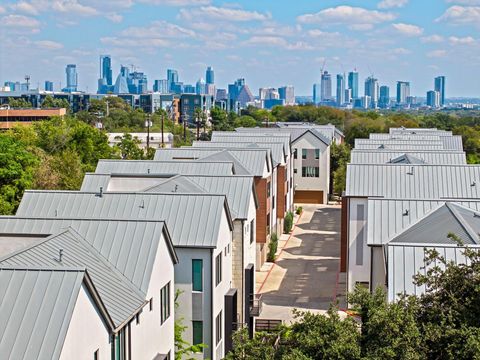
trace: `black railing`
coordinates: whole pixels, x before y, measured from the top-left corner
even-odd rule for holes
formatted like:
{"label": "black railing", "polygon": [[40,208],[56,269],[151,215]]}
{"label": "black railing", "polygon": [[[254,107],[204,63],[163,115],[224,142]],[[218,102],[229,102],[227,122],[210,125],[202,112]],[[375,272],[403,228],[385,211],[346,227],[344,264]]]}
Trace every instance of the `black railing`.
{"label": "black railing", "polygon": [[261,314],[263,301],[262,303],[262,296],[259,294],[251,294],[250,297],[250,315],[253,317],[257,317]]}

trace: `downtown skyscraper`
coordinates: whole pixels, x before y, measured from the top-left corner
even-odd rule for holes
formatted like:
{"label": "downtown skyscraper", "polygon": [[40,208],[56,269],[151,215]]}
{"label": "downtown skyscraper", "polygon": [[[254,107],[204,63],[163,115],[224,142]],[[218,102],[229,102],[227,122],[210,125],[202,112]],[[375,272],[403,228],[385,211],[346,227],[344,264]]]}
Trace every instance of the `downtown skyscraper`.
{"label": "downtown skyscraper", "polygon": [[331,74],[327,73],[329,72],[325,70],[321,76],[321,100],[324,101],[328,101],[332,100],[332,83]]}
{"label": "downtown skyscraper", "polygon": [[112,72],[111,55],[100,55],[100,75],[98,81],[98,86],[97,93],[101,94],[105,94],[109,92],[113,91],[113,81]]}
{"label": "downtown skyscraper", "polygon": [[354,72],[349,72],[348,77],[348,88],[351,89],[351,93],[352,99],[357,99],[359,96],[359,75],[357,71],[352,71]]}
{"label": "downtown skyscraper", "polygon": [[365,96],[371,97],[370,98],[370,106],[373,108],[377,108],[378,104],[379,96],[379,86],[378,79],[377,79],[372,76],[369,76],[365,81]]}
{"label": "downtown skyscraper", "polygon": [[439,106],[441,107],[445,105],[445,76],[439,76],[435,78],[434,85],[434,90],[440,93],[440,101]]}
{"label": "downtown skyscraper", "polygon": [[78,89],[78,75],[77,71],[76,66],[75,64],[68,64],[65,69],[66,75],[66,87],[62,90],[66,92],[76,92]]}
{"label": "downtown skyscraper", "polygon": [[411,97],[410,96],[410,82],[401,81],[397,81],[397,94],[396,98],[397,104],[402,105],[406,104],[407,102],[407,98]]}
{"label": "downtown skyscraper", "polygon": [[338,107],[342,106],[345,102],[345,75],[343,74],[337,74],[336,79],[337,79],[336,96],[336,101]]}

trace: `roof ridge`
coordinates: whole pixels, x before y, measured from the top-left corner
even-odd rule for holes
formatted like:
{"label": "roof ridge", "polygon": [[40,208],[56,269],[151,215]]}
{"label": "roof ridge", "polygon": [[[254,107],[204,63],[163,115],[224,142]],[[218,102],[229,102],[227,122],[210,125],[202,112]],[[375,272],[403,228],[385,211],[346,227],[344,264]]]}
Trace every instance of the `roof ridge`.
{"label": "roof ridge", "polygon": [[[456,202],[448,203],[446,201],[445,206],[447,207],[461,227],[463,227],[466,232],[474,243],[478,244],[480,243],[480,239],[478,234],[474,231],[468,222],[458,211],[455,207],[459,206],[461,205],[454,203]],[[462,207],[463,208],[468,211],[474,212],[472,211],[474,210],[466,208]]]}

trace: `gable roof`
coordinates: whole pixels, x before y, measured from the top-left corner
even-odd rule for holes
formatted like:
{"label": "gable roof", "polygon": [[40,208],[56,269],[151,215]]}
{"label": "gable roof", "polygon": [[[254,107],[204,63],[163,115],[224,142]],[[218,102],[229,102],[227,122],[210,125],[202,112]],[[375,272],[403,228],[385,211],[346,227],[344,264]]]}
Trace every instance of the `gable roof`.
{"label": "gable roof", "polygon": [[[59,359],[67,333],[69,325],[82,284],[85,284],[87,289],[94,300],[98,300],[98,296],[85,269],[61,267],[49,269],[31,267],[4,267],[0,268],[0,354],[7,359]],[[109,319],[101,302],[96,302],[100,313],[106,323],[111,326]]]}
{"label": "gable roof", "polygon": [[222,215],[225,211],[230,228],[232,231],[233,225],[228,204],[225,195],[211,194],[162,194],[143,192],[107,192],[100,197],[95,193],[85,193],[73,191],[26,191],[17,211],[17,216],[41,217],[65,217],[88,218],[121,219],[162,220],[166,223],[175,247],[197,247],[216,248]]}
{"label": "gable roof", "polygon": [[313,134],[317,138],[328,146],[332,141],[332,136],[327,135],[319,128],[311,126],[300,126],[296,127],[285,127],[255,128],[246,128],[240,128],[235,130],[242,134],[256,134],[260,135],[269,136],[280,134],[289,134],[291,138],[292,143],[296,142],[300,137],[309,132]]}
{"label": "gable roof", "polygon": [[206,193],[205,189],[191,181],[186,177],[181,175],[177,175],[172,177],[165,180],[159,184],[142,190],[146,192],[161,193]]}
{"label": "gable roof", "polygon": [[[87,269],[111,319],[117,328],[121,326],[134,316],[137,311],[145,305],[145,295],[126,278],[93,247],[89,244],[77,233],[70,228],[63,232],[53,235],[38,243],[27,248],[8,255],[0,259],[0,266],[30,266],[54,268],[59,267],[83,267]],[[61,249],[63,251],[62,260],[59,259]]]}
{"label": "gable roof", "polygon": [[0,216],[0,233],[13,234],[36,234],[51,235],[72,227],[83,239],[96,249],[102,255],[133,284],[143,292],[147,292],[160,239],[162,236],[169,250],[169,254],[174,264],[178,263],[178,259],[174,249],[171,239],[164,221],[132,220],[119,220],[64,218],[34,218],[15,216]]}
{"label": "gable roof", "polygon": [[119,174],[123,173],[134,174],[156,174],[207,175],[211,174],[226,175],[230,175],[236,171],[232,162],[224,161],[190,161],[186,160],[176,161],[138,160],[100,160],[98,164],[95,172],[105,174]]}
{"label": "gable roof", "polygon": [[389,162],[393,159],[405,154],[411,156],[418,158],[428,164],[467,164],[465,152],[461,151],[440,150],[426,151],[402,151],[382,150],[384,151],[376,150],[351,150],[351,163],[364,164],[380,164]]}
{"label": "gable roof", "polygon": [[256,133],[230,132],[212,131],[211,141],[216,142],[235,142],[276,143],[282,143],[284,147],[285,153],[292,153],[291,146],[291,135],[288,133],[274,133],[267,135]]}
{"label": "gable roof", "polygon": [[426,162],[412,155],[408,154],[403,154],[395,158],[393,158],[387,163],[396,164],[426,164]]}
{"label": "gable roof", "polygon": [[448,238],[448,234],[452,233],[458,236],[463,243],[467,245],[473,244],[480,245],[480,214],[473,210],[454,203],[444,203],[444,204],[421,219],[393,239],[390,243],[400,243],[423,244],[457,244]]}

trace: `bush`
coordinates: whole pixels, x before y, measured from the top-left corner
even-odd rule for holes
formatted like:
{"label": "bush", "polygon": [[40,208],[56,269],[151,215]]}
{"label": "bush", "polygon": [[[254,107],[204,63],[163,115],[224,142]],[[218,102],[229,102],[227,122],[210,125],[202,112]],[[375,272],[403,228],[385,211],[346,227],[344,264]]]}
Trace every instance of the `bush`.
{"label": "bush", "polygon": [[299,215],[302,213],[303,209],[301,206],[296,209],[296,214]]}
{"label": "bush", "polygon": [[268,244],[269,250],[267,256],[267,261],[270,262],[274,262],[275,260],[275,255],[277,251],[278,247],[278,237],[276,233],[272,233],[269,245]]}
{"label": "bush", "polygon": [[284,232],[288,234],[291,230],[293,225],[293,213],[289,211],[285,217],[284,222]]}

